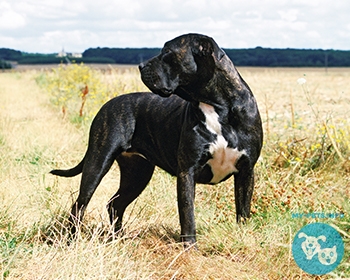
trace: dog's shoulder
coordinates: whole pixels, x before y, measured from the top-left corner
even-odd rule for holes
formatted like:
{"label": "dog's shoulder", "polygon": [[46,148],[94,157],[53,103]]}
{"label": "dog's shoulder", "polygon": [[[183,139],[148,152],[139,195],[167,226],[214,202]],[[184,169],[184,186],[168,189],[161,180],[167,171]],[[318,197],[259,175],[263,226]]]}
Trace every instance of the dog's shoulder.
{"label": "dog's shoulder", "polygon": [[114,104],[129,103],[137,105],[149,104],[153,104],[155,105],[158,103],[163,105],[161,106],[169,106],[173,105],[176,106],[183,105],[187,102],[181,98],[176,95],[173,95],[169,97],[165,98],[155,94],[151,92],[131,92],[133,93],[128,93],[119,95],[113,98],[106,103],[106,105],[109,104],[109,105]]}

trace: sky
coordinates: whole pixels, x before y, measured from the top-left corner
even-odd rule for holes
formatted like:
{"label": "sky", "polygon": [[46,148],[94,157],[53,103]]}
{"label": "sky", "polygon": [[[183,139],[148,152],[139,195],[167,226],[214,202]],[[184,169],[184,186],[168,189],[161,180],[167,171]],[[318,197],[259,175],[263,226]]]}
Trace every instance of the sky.
{"label": "sky", "polygon": [[82,52],[88,48],[101,47],[162,47],[165,42],[185,33],[201,33],[212,37],[223,48],[254,48],[258,46],[270,48],[329,49],[350,50],[350,1],[346,0],[52,0],[0,0],[0,48],[9,48],[32,53],[57,53],[63,49],[67,52]]}

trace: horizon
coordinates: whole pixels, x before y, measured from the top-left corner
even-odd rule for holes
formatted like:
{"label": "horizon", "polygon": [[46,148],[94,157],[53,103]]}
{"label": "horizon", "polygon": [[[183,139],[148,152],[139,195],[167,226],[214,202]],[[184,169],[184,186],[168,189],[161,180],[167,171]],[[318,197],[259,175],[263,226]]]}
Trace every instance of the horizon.
{"label": "horizon", "polygon": [[[86,50],[91,49],[99,49],[97,48],[104,49],[104,48],[111,49],[158,49],[162,49],[162,47],[103,47],[100,46],[96,47],[89,47],[83,51],[82,52],[78,52],[64,49],[61,49],[61,51],[53,52],[48,53],[35,51],[36,52],[28,52],[16,49],[9,48],[0,46],[0,49],[8,49],[21,52],[23,54],[29,54],[34,55],[32,54],[45,55],[56,55],[63,51],[66,53],[73,54],[83,54]],[[252,50],[261,48],[262,49],[281,50],[285,50],[316,51],[336,51],[345,52],[350,51],[350,47],[349,49],[335,49],[329,48],[331,49],[313,48],[293,48],[289,47],[283,48],[265,47],[258,46],[254,47],[242,48],[223,48],[221,49],[228,50]]]}

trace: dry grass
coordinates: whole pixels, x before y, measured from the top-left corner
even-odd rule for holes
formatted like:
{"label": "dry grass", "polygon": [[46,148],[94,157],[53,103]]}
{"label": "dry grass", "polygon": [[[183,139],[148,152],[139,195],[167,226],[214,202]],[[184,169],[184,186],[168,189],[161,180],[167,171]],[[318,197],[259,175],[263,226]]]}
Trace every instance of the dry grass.
{"label": "dry grass", "polygon": [[[80,160],[85,151],[89,122],[71,123],[68,118],[62,118],[62,111],[51,104],[49,94],[34,82],[42,74],[36,71],[0,73],[0,205],[0,236],[1,278],[17,279],[315,279],[300,270],[294,262],[291,252],[291,243],[295,234],[304,224],[319,221],[329,223],[337,227],[343,236],[346,252],[340,266],[331,274],[321,279],[350,277],[350,249],[349,242],[350,220],[350,166],[349,162],[350,150],[349,106],[350,100],[350,69],[329,69],[328,74],[322,69],[275,69],[243,68],[239,70],[256,95],[264,123],[265,135],[264,149],[256,169],[256,187],[254,198],[253,216],[246,226],[238,227],[235,222],[234,198],[231,180],[216,186],[201,185],[197,186],[196,213],[199,251],[184,252],[179,240],[179,228],[176,204],[175,179],[160,170],[156,172],[149,186],[126,213],[126,232],[123,237],[111,241],[105,204],[118,187],[118,169],[115,165],[104,179],[89,205],[81,235],[78,239],[68,246],[64,226],[68,211],[78,191],[79,177],[70,179],[52,177],[46,173],[54,167],[70,167]],[[309,212],[344,213],[344,217],[335,219],[292,218],[292,214]],[[125,72],[114,71],[101,72],[105,84],[112,79],[123,81]],[[296,82],[302,76],[308,82],[302,86]]]}

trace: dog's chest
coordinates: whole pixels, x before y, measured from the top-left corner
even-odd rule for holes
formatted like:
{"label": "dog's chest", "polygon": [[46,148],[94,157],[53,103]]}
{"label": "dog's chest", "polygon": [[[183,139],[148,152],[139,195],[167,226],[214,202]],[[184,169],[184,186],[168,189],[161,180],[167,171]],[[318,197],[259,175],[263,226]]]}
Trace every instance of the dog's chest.
{"label": "dog's chest", "polygon": [[240,151],[236,148],[228,147],[228,142],[222,134],[221,125],[219,121],[219,117],[214,108],[210,105],[204,103],[200,103],[199,107],[202,111],[205,116],[205,124],[207,129],[212,133],[216,135],[216,140],[212,143],[210,143],[209,150],[212,157],[207,163],[211,168],[213,176],[210,183],[218,183],[234,172],[238,172],[236,165],[237,162],[244,153],[245,155],[245,150]]}

